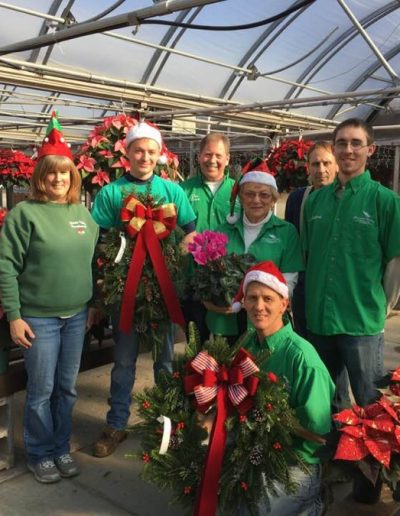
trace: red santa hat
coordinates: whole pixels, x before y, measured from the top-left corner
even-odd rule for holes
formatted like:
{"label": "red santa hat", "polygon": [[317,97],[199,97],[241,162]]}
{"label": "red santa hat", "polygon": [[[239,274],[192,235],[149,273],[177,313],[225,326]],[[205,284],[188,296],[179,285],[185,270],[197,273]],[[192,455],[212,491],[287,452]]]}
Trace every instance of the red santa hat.
{"label": "red santa hat", "polygon": [[62,130],[62,128],[58,120],[57,113],[53,110],[50,121],[46,130],[46,135],[38,152],[37,158],[38,160],[45,156],[50,155],[55,155],[68,157],[72,162],[73,156],[70,147],[70,145],[66,143]]}
{"label": "red santa hat", "polygon": [[127,134],[126,139],[126,149],[133,141],[144,138],[155,140],[158,145],[161,152],[163,146],[162,137],[160,132],[157,126],[148,122],[141,121],[135,125],[130,128]]}
{"label": "red santa hat", "polygon": [[236,313],[239,312],[242,307],[241,302],[246,292],[247,286],[252,282],[257,282],[265,285],[287,299],[289,298],[289,289],[285,279],[280,271],[272,261],[263,261],[249,268],[246,273],[241,283],[239,290],[234,299],[232,306],[232,311]]}
{"label": "red santa hat", "polygon": [[276,181],[274,177],[267,166],[266,161],[260,158],[255,158],[247,163],[242,169],[242,173],[232,188],[230,199],[230,214],[228,217],[228,222],[233,223],[235,222],[234,211],[236,200],[240,188],[243,184],[251,182],[270,186],[276,190],[278,190]]}

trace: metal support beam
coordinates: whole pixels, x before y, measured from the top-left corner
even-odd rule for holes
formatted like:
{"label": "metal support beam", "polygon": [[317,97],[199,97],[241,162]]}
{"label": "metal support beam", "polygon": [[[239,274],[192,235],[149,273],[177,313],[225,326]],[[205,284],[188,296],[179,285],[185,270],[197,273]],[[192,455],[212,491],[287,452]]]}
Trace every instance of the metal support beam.
{"label": "metal support beam", "polygon": [[392,79],[393,83],[396,85],[400,85],[400,80],[394,69],[393,69],[372,40],[366,31],[343,0],[336,0],[357,29],[368,45],[382,64]]}
{"label": "metal support beam", "polygon": [[111,17],[98,20],[91,22],[85,22],[74,25],[66,29],[9,45],[0,48],[0,55],[29,50],[55,44],[64,41],[123,27],[139,25],[142,20],[153,17],[166,15],[176,11],[187,9],[201,5],[205,5],[219,2],[225,0],[167,0],[145,8]]}

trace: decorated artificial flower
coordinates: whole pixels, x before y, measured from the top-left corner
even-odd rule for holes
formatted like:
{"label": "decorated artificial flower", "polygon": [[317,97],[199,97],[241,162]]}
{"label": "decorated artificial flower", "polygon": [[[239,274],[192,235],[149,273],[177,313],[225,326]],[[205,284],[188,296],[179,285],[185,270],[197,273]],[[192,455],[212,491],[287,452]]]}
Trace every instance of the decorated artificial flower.
{"label": "decorated artificial flower", "polygon": [[284,142],[280,145],[271,149],[266,161],[269,169],[276,179],[279,192],[285,191],[289,191],[290,189],[308,185],[308,177],[306,156],[308,151],[313,144],[311,140],[292,140]]}
{"label": "decorated artificial flower", "polygon": [[203,301],[210,301],[217,306],[230,306],[242,280],[245,273],[250,266],[255,264],[255,258],[249,254],[237,255],[233,253],[227,254],[226,249],[228,238],[222,233],[207,230],[202,233],[197,234],[192,244],[187,247],[189,251],[198,265],[195,270],[191,281],[191,285],[196,299]]}
{"label": "decorated artificial flower", "polygon": [[[227,345],[225,339],[217,336],[213,342],[200,343],[197,332],[191,323],[189,327],[189,339],[184,355],[175,356],[174,367],[180,376],[164,372],[154,387],[146,389],[135,396],[141,421],[131,429],[141,437],[141,450],[132,455],[142,461],[145,453],[151,458],[143,466],[143,478],[173,492],[173,500],[189,508],[200,507],[198,514],[231,514],[236,507],[245,506],[251,514],[256,514],[257,504],[267,497],[267,490],[275,480],[283,483],[288,493],[295,487],[290,478],[288,463],[303,466],[301,459],[292,451],[292,437],[297,424],[293,410],[289,407],[285,381],[279,378],[274,382],[270,382],[260,366],[271,355],[266,349],[253,356],[240,347],[240,340],[233,349]],[[150,403],[150,409],[143,409],[144,400]],[[267,410],[266,404],[273,404],[274,412]]]}
{"label": "decorated artificial flower", "polygon": [[35,163],[32,159],[20,151],[16,151],[7,149],[0,149],[0,185],[7,187],[17,186],[20,187],[29,187],[31,177],[34,169]]}
{"label": "decorated artificial flower", "polygon": [[[83,186],[87,191],[92,192],[119,178],[130,171],[130,164],[126,155],[125,140],[129,128],[137,124],[137,120],[129,115],[120,114],[115,116],[105,118],[102,123],[96,126],[91,132],[79,151],[76,158],[76,165],[81,174]],[[178,172],[179,161],[176,155],[169,151],[164,145],[158,164],[155,169],[155,173],[166,179],[176,179]]]}

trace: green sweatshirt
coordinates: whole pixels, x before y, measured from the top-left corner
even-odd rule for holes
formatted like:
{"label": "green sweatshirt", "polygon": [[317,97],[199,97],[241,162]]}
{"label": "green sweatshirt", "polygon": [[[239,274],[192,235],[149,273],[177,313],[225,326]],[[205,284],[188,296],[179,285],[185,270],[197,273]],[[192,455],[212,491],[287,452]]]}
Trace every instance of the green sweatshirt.
{"label": "green sweatshirt", "polygon": [[9,322],[23,316],[42,317],[60,317],[74,315],[83,309],[92,295],[92,277],[91,264],[98,233],[98,227],[85,207],[80,204],[71,204],[42,203],[34,201],[26,201],[20,203],[9,212],[0,236],[0,298]]}

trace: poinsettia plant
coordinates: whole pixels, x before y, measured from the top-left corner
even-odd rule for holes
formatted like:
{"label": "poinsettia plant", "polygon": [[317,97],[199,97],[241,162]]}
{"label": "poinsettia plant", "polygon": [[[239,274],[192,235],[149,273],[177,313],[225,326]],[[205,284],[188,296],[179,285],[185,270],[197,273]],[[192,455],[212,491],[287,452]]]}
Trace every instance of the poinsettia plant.
{"label": "poinsettia plant", "polygon": [[244,275],[248,268],[256,263],[255,258],[249,254],[237,255],[233,253],[228,254],[226,249],[228,241],[228,237],[222,233],[207,230],[196,235],[193,241],[188,247],[189,252],[198,265],[195,269],[191,282],[192,287],[195,299],[205,301],[211,301],[214,305],[222,307],[231,305],[233,299],[237,292]]}
{"label": "poinsettia plant", "polygon": [[276,178],[278,189],[280,192],[285,191],[289,191],[290,189],[308,185],[308,175],[306,163],[307,163],[306,157],[308,151],[314,142],[310,140],[291,140],[283,142],[281,145],[272,148],[267,158],[267,164],[270,171]]}
{"label": "poinsettia plant", "polygon": [[[86,191],[92,192],[117,179],[130,170],[130,165],[125,146],[126,135],[129,129],[139,122],[133,117],[125,114],[118,115],[104,118],[101,124],[95,126],[76,155],[76,165],[81,174],[83,186]],[[159,162],[155,169],[155,173],[166,179],[175,180],[178,174],[179,161],[177,156],[164,145],[161,154]]]}
{"label": "poinsettia plant", "polygon": [[386,384],[385,388],[381,389],[381,397],[375,402],[364,407],[354,406],[334,415],[332,419],[341,424],[341,435],[334,458],[354,462],[374,485],[380,472],[384,480],[394,489],[400,478],[400,367],[382,380],[380,384]]}
{"label": "poinsettia plant", "polygon": [[22,187],[29,187],[30,180],[34,169],[35,161],[25,154],[23,152],[9,149],[0,149],[0,184],[6,188],[15,186]]}

